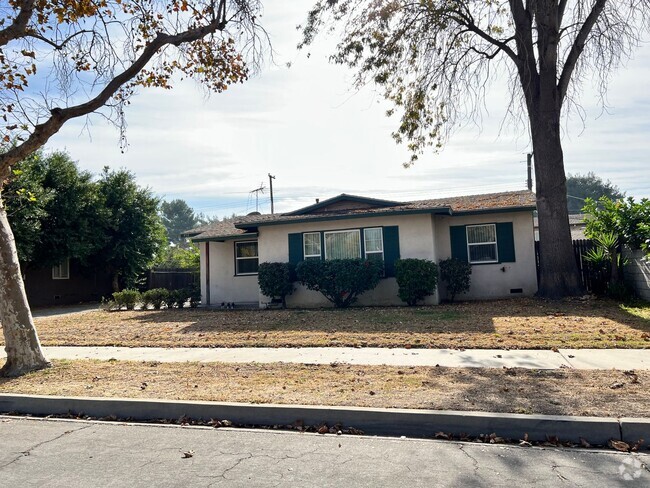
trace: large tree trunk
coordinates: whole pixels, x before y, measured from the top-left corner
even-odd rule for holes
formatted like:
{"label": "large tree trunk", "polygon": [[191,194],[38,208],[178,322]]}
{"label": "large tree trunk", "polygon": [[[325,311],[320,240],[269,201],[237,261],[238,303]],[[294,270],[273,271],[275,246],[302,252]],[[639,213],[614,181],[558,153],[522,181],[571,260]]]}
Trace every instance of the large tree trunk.
{"label": "large tree trunk", "polygon": [[44,356],[36,331],[23,284],[14,238],[0,194],[0,323],[3,329],[7,359],[5,364],[0,371],[0,376],[17,376],[33,371],[49,367],[50,363]]}
{"label": "large tree trunk", "polygon": [[536,192],[539,225],[540,269],[539,295],[548,298],[560,298],[564,296],[575,296],[584,293],[574,253],[568,218],[566,180],[560,136],[560,116],[559,111],[555,113],[540,111],[538,122],[533,124],[533,147],[535,158]]}

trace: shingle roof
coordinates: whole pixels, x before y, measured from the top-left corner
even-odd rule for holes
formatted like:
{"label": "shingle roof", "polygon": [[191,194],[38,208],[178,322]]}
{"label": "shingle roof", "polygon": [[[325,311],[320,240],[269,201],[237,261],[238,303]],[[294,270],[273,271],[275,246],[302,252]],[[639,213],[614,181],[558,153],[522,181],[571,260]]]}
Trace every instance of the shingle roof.
{"label": "shingle roof", "polygon": [[[337,218],[349,218],[378,215],[407,213],[423,213],[430,212],[450,215],[471,212],[488,212],[535,208],[535,194],[530,191],[517,191],[452,197],[405,202],[390,206],[385,206],[374,208],[350,209],[339,209],[329,212],[303,213],[299,210],[288,214],[273,214],[251,215],[224,222],[217,222],[188,231],[184,235],[191,236],[193,240],[201,240],[215,238],[232,238],[256,231],[256,227],[265,225],[306,221],[313,220],[325,220]],[[312,206],[301,210],[308,211]]]}

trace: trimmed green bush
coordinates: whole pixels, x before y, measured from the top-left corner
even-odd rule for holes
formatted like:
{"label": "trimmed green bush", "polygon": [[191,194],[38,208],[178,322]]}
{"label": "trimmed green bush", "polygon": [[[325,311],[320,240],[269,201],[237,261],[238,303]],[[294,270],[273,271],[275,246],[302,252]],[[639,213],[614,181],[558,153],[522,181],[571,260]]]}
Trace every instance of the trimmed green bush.
{"label": "trimmed green bush", "polygon": [[168,308],[172,308],[175,307],[180,308],[184,308],[185,304],[189,301],[191,296],[191,292],[187,289],[179,289],[175,290],[169,290],[169,299],[167,303]]}
{"label": "trimmed green bush", "polygon": [[439,264],[440,270],[440,277],[443,282],[445,282],[447,291],[450,297],[450,301],[453,302],[457,294],[469,291],[471,282],[471,265],[464,261],[454,258],[448,258],[450,259],[441,260]]}
{"label": "trimmed green bush", "polygon": [[434,262],[423,259],[400,259],[395,262],[396,278],[399,288],[398,295],[402,301],[406,302],[409,306],[413,306],[426,297],[433,294],[436,289],[438,281],[438,267]]}
{"label": "trimmed green bush", "polygon": [[160,309],[164,303],[165,305],[169,299],[169,291],[164,288],[156,288],[144,292],[142,295],[143,306],[146,308],[150,305],[152,305],[154,309]]}
{"label": "trimmed green bush", "polygon": [[274,262],[264,262],[259,265],[258,272],[258,282],[262,293],[268,297],[281,299],[283,308],[286,308],[286,296],[290,295],[294,290],[292,275],[294,274],[290,263]]}
{"label": "trimmed green bush", "polygon": [[296,269],[298,281],[309,289],[320,292],[338,308],[344,308],[354,303],[361,294],[376,287],[380,280],[383,273],[383,262],[377,260],[346,259],[342,260],[309,260],[300,262]]}
{"label": "trimmed green bush", "polygon": [[128,310],[132,310],[136,307],[134,306],[141,301],[141,295],[138,290],[130,289],[126,289],[120,292],[114,292],[112,296],[113,296],[113,300],[118,309],[124,307]]}

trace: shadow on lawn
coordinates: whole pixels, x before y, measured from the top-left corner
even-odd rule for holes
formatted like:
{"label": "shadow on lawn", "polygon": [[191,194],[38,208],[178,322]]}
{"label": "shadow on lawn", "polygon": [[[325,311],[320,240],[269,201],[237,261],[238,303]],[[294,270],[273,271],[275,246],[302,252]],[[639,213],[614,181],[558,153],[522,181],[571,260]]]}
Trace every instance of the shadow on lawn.
{"label": "shadow on lawn", "polygon": [[495,322],[505,318],[533,320],[529,328],[535,327],[534,319],[562,320],[565,316],[588,320],[591,327],[599,326],[598,319],[609,319],[623,326],[650,333],[650,320],[637,316],[623,309],[615,302],[608,300],[574,300],[550,301],[532,298],[515,299],[455,303],[424,307],[364,307],[343,309],[232,310],[210,309],[195,309],[144,311],[125,320],[135,321],[141,324],[174,323],[187,324],[179,331],[183,333],[253,332],[305,331],[337,333],[402,333],[493,334],[497,332]]}

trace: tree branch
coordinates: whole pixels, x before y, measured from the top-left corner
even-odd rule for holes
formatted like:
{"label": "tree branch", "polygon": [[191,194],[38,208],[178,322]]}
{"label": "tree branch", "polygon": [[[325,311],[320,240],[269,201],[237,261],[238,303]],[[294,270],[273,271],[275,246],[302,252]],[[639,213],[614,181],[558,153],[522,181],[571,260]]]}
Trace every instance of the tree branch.
{"label": "tree branch", "polygon": [[160,49],[168,45],[178,45],[195,41],[226,27],[223,17],[219,17],[209,24],[173,35],[160,33],[144,49],[138,58],[124,71],[113,78],[97,96],[86,102],[81,104],[64,108],[55,107],[50,111],[51,115],[44,123],[35,126],[34,130],[24,142],[7,150],[4,154],[0,155],[0,175],[6,174],[11,166],[23,159],[46,143],[63,125],[68,120],[89,114],[104,106],[113,95],[125,84],[133,78],[141,71]]}
{"label": "tree branch", "polygon": [[566,95],[569,84],[579,58],[583,51],[588,37],[602,12],[608,0],[596,0],[596,1],[591,11],[585,20],[573,43],[563,67],[561,75],[558,84],[559,100],[563,101]]}
{"label": "tree branch", "polygon": [[26,33],[28,23],[33,12],[35,0],[23,0],[20,6],[20,10],[17,16],[9,26],[1,30],[0,31],[0,47],[4,46],[12,40],[21,37]]}

